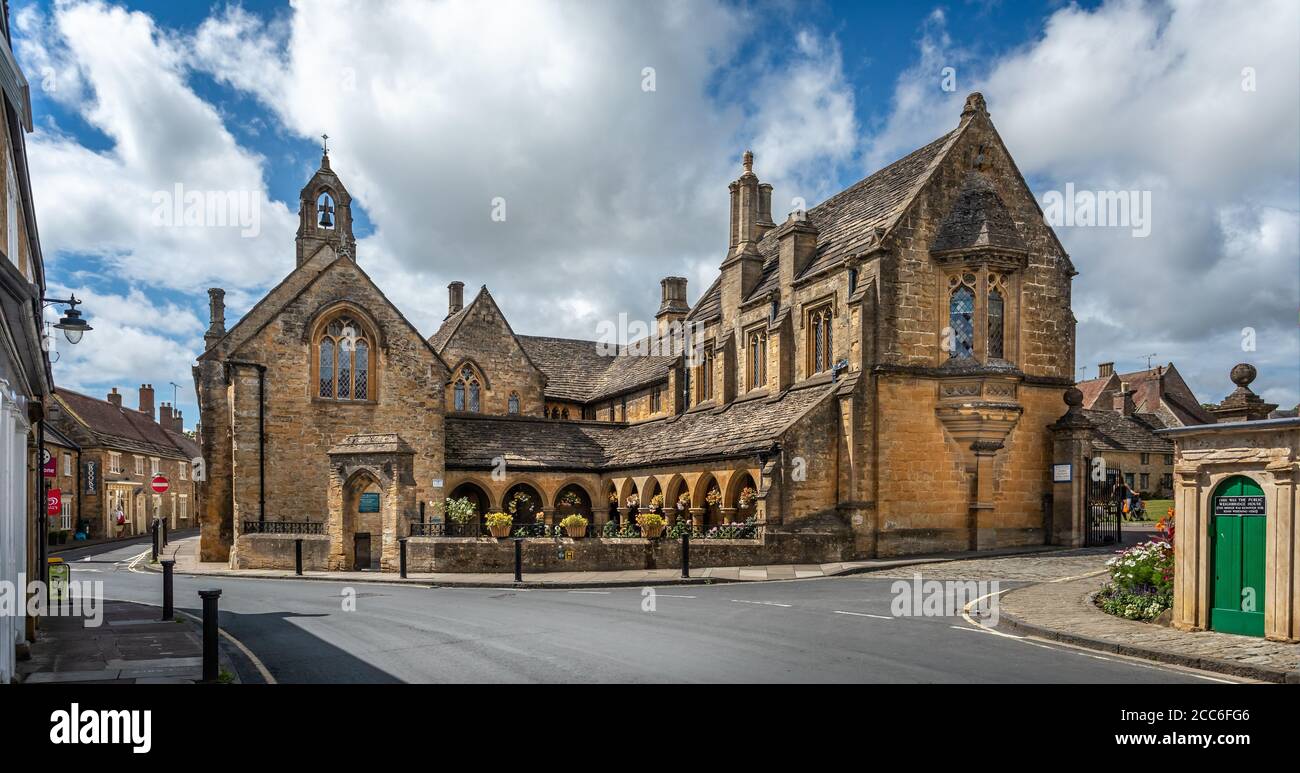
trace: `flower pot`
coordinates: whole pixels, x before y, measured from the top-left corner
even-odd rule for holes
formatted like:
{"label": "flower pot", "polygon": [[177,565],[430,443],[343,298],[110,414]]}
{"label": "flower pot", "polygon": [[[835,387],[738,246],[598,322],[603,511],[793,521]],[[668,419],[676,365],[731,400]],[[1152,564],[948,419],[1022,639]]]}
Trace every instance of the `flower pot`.
{"label": "flower pot", "polygon": [[496,538],[500,538],[509,537],[512,524],[503,524],[499,525],[489,525],[488,528],[490,535]]}
{"label": "flower pot", "polygon": [[660,537],[665,527],[665,524],[661,523],[653,526],[642,526],[641,528],[642,536],[648,539],[655,539]]}
{"label": "flower pot", "polygon": [[583,538],[586,533],[586,526],[565,526],[565,531],[570,538],[577,540]]}

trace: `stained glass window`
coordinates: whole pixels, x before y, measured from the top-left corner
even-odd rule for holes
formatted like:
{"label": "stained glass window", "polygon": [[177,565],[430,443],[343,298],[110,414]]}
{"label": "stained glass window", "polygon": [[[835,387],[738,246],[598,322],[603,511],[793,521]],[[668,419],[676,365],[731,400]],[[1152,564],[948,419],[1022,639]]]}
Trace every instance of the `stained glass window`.
{"label": "stained glass window", "polygon": [[988,321],[988,357],[1000,359],[1004,358],[1004,306],[1003,297],[999,290],[995,288],[989,291],[987,315]]}
{"label": "stained glass window", "polygon": [[950,357],[971,357],[973,353],[973,332],[974,293],[968,286],[962,285],[953,292],[950,298],[950,326],[952,330],[952,349],[950,353]]}
{"label": "stained glass window", "polygon": [[469,410],[472,412],[480,412],[481,407],[480,402],[480,389],[479,384],[476,380],[470,382],[469,389]]}
{"label": "stained glass window", "polygon": [[323,398],[364,400],[370,398],[372,367],[370,360],[371,350],[360,325],[346,317],[338,317],[329,322],[319,340],[318,379],[318,396]]}
{"label": "stained glass window", "polygon": [[465,384],[458,381],[454,386],[454,410],[461,411],[465,410]]}

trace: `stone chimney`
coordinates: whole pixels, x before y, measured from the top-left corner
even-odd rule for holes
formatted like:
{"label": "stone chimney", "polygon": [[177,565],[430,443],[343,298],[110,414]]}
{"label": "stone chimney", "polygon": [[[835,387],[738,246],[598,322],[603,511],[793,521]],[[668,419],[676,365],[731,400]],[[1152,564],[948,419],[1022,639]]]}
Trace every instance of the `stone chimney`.
{"label": "stone chimney", "polygon": [[1098,364],[1098,378],[1107,378],[1114,374],[1114,361],[1110,362],[1106,362]]}
{"label": "stone chimney", "polygon": [[463,293],[464,283],[460,281],[454,281],[448,284],[448,318],[463,309]]}
{"label": "stone chimney", "polygon": [[158,422],[164,429],[171,429],[173,425],[173,407],[168,403],[164,402],[159,406],[158,417]]}
{"label": "stone chimney", "polygon": [[171,428],[178,433],[183,433],[184,431],[183,413],[179,410],[174,410],[173,417],[173,424]]}
{"label": "stone chimney", "polygon": [[1266,420],[1270,413],[1277,408],[1277,404],[1268,404],[1250,389],[1250,385],[1257,377],[1257,369],[1248,363],[1239,363],[1230,370],[1230,378],[1236,386],[1234,392],[1229,395],[1216,407],[1208,409],[1218,423]]}
{"label": "stone chimney", "polygon": [[1130,416],[1134,414],[1136,409],[1135,403],[1133,399],[1133,391],[1131,391],[1127,382],[1122,382],[1119,391],[1113,395],[1113,406],[1115,411],[1125,416]]}
{"label": "stone chimney", "polygon": [[224,290],[220,288],[209,288],[210,326],[204,337],[206,347],[210,347],[226,334],[224,311]]}
{"label": "stone chimney", "polygon": [[758,251],[757,244],[765,230],[761,213],[761,188],[759,180],[753,171],[753,154],[747,150],[743,157],[743,174],[730,185],[730,233],[728,253],[721,266],[720,300],[724,327],[733,329],[738,322],[740,305],[756,287],[762,275],[763,257]]}
{"label": "stone chimney", "polygon": [[122,396],[115,386],[107,396],[107,401],[120,409],[122,405]]}
{"label": "stone chimney", "polygon": [[139,411],[152,419],[154,418],[154,390],[151,384],[142,384],[139,390]]}
{"label": "stone chimney", "polygon": [[681,325],[690,309],[687,303],[687,279],[683,277],[670,277],[661,279],[661,304],[656,315],[658,336],[662,339],[672,332],[673,325]]}
{"label": "stone chimney", "polygon": [[806,212],[800,210],[790,213],[785,223],[780,226],[777,232],[781,291],[785,298],[793,298],[793,283],[811,261],[816,251],[818,230],[807,218]]}
{"label": "stone chimney", "polygon": [[756,225],[759,240],[769,231],[776,227],[772,217],[772,207],[771,203],[773,187],[770,183],[759,183],[758,188],[759,198]]}

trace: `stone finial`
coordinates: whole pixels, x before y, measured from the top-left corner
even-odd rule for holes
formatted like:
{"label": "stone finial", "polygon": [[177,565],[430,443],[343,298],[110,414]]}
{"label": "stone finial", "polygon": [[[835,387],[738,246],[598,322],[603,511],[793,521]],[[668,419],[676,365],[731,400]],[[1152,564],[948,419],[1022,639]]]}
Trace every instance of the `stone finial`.
{"label": "stone finial", "polygon": [[1092,423],[1083,412],[1084,395],[1077,387],[1070,387],[1063,393],[1063,398],[1068,410],[1054,423],[1050,425],[1053,430],[1061,431],[1079,429],[1087,429],[1093,427]]}
{"label": "stone finial", "polygon": [[746,174],[752,174],[754,157],[752,151],[746,150],[742,157],[742,165]]}
{"label": "stone finial", "polygon": [[1257,369],[1252,365],[1248,363],[1239,363],[1232,368],[1230,372],[1230,379],[1238,388],[1247,388],[1257,378]]}
{"label": "stone finial", "polygon": [[1222,401],[1218,406],[1206,409],[1215,417],[1217,422],[1224,423],[1243,421],[1253,421],[1265,419],[1277,406],[1266,402],[1251,390],[1250,385],[1257,377],[1257,369],[1249,363],[1239,363],[1230,370],[1230,378],[1236,386],[1235,390]]}
{"label": "stone finial", "polygon": [[980,92],[972,92],[966,99],[962,113],[962,117],[977,114],[987,115],[987,109],[984,97]]}
{"label": "stone finial", "polygon": [[1081,390],[1075,387],[1071,387],[1064,392],[1063,399],[1069,410],[1075,410],[1080,409],[1084,401],[1084,396]]}

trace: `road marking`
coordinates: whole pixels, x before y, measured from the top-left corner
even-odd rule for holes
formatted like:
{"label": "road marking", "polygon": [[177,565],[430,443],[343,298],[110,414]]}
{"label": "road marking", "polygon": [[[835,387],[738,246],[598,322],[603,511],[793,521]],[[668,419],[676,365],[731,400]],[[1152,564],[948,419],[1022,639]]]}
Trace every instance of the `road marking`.
{"label": "road marking", "polygon": [[578,594],[601,595],[608,595],[611,593],[608,591],[597,591],[575,590],[569,590],[568,592],[572,594]]}
{"label": "road marking", "polygon": [[661,598],[673,598],[690,599],[694,599],[698,597],[692,595],[678,595],[659,593],[655,593],[656,597]]}
{"label": "road marking", "polygon": [[741,603],[757,605],[775,606],[777,607],[788,608],[793,605],[774,602],[764,601],[753,601],[732,599],[731,601],[735,603]]}
{"label": "road marking", "polygon": [[885,620],[893,620],[893,617],[872,614],[849,611],[836,610],[832,613],[836,614],[863,617]]}

